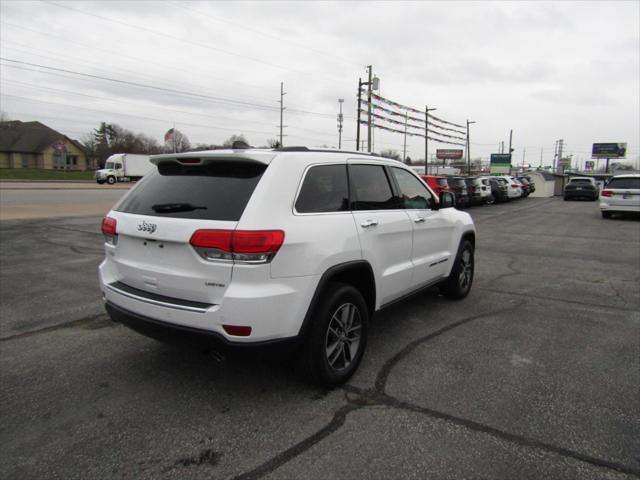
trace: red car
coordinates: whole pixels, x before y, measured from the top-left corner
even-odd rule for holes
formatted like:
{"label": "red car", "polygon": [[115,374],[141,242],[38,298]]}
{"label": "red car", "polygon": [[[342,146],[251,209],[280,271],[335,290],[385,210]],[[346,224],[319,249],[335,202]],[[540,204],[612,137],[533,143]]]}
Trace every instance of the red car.
{"label": "red car", "polygon": [[448,183],[447,178],[443,176],[425,175],[421,175],[421,177],[434,192],[440,197],[441,191],[450,191]]}

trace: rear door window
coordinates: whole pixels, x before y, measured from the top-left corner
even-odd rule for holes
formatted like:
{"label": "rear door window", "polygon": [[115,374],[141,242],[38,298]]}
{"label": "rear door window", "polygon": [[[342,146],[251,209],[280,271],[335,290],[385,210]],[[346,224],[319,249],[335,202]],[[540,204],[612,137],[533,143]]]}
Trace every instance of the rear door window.
{"label": "rear door window", "polygon": [[348,200],[349,196],[346,165],[324,165],[311,167],[306,174],[299,194],[295,206],[296,211],[300,213],[333,212],[346,211],[349,209]]}
{"label": "rear door window", "polygon": [[124,197],[114,209],[121,212],[126,213],[154,216],[229,221],[238,221],[265,169],[265,165],[252,163],[217,161],[202,166],[196,165],[183,165],[172,161],[162,163],[146,175],[142,181]]}
{"label": "rear door window", "polygon": [[354,164],[349,166],[349,176],[352,199],[353,210],[374,210],[397,209],[402,208],[400,200],[394,194],[388,177],[384,167],[380,165],[372,165]]}

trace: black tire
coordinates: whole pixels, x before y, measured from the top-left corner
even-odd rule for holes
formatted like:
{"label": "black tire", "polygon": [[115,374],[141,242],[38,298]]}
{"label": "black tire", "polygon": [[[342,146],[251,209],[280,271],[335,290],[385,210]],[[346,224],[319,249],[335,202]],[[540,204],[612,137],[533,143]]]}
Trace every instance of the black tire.
{"label": "black tire", "polygon": [[101,185],[105,183],[103,180],[101,180],[99,181],[96,182]]}
{"label": "black tire", "polygon": [[116,183],[116,181],[115,177],[111,176],[110,175],[107,179],[107,183],[110,185],[112,185]]}
{"label": "black tire", "polygon": [[566,196],[562,197],[564,198],[564,201],[568,201],[570,199]]}
{"label": "black tire", "polygon": [[602,211],[601,213],[603,218],[607,218],[605,219],[611,218],[612,214],[610,211]]}
{"label": "black tire", "polygon": [[[361,293],[354,287],[348,284],[333,282],[327,286],[314,310],[310,326],[300,352],[299,357],[302,374],[313,383],[329,388],[337,387],[347,381],[357,369],[366,348],[369,316],[367,305]],[[351,325],[340,328],[346,319]],[[354,341],[358,332],[360,336]],[[333,343],[334,349],[330,351]]]}
{"label": "black tire", "polygon": [[488,196],[485,202],[486,205],[492,205],[496,202],[495,197],[491,196]]}
{"label": "black tire", "polygon": [[474,270],[474,248],[472,243],[468,240],[463,240],[460,245],[449,277],[441,284],[440,289],[443,295],[448,298],[457,299],[461,299],[466,297],[470,291],[473,282]]}

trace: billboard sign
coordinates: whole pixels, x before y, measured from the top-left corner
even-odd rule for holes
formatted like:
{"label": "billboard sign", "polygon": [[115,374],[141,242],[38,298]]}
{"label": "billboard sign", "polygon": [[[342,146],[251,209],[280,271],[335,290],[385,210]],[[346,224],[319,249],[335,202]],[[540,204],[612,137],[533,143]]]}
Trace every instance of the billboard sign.
{"label": "billboard sign", "polygon": [[500,153],[498,154],[490,154],[490,173],[510,173],[511,167],[511,162],[512,154],[507,154]]}
{"label": "billboard sign", "polygon": [[463,149],[436,149],[436,158],[442,160],[448,159],[453,160],[458,160],[463,158]]}
{"label": "billboard sign", "polygon": [[627,143],[594,143],[592,147],[592,158],[626,158],[626,151]]}
{"label": "billboard sign", "polygon": [[585,161],[585,170],[590,171],[594,170],[595,164],[595,162],[593,161]]}

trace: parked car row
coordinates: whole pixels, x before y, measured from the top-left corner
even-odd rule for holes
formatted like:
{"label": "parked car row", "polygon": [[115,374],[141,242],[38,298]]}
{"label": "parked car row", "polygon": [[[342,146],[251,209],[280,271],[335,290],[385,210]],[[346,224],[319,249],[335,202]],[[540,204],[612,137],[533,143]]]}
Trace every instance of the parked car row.
{"label": "parked car row", "polygon": [[448,191],[454,194],[457,208],[466,208],[479,205],[490,205],[497,202],[505,202],[515,199],[526,197],[535,191],[535,182],[528,176],[512,176],[508,175],[490,176],[473,176],[469,177],[457,176],[446,176],[423,175],[421,176],[435,193],[439,195],[444,191]]}

